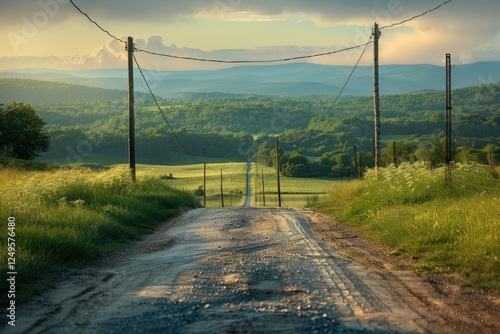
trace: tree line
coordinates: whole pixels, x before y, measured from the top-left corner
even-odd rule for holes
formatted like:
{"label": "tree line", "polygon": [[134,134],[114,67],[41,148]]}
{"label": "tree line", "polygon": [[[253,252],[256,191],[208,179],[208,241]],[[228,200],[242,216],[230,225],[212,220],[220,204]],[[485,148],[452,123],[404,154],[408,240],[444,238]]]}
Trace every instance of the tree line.
{"label": "tree line", "polygon": [[[353,146],[357,146],[363,166],[372,167],[373,100],[369,97],[343,97],[333,106],[333,96],[278,96],[234,95],[214,93],[191,93],[177,99],[159,99],[163,111],[184,147],[179,144],[154,104],[148,99],[136,99],[136,122],[137,154],[139,162],[168,164],[187,151],[202,157],[245,160],[254,154],[261,163],[271,164],[274,139],[277,135],[283,143],[281,147],[283,151],[281,164],[283,174],[291,176],[342,176],[355,174]],[[126,99],[37,104],[33,107],[44,122],[43,131],[50,139],[50,148],[43,156],[48,159],[65,157],[72,151],[83,151],[102,154],[126,156],[128,127],[127,104]],[[438,155],[444,127],[444,92],[424,92],[426,93],[386,96],[382,97],[382,134],[385,148],[383,156],[384,164],[392,161],[392,142],[397,141],[397,159],[408,161],[429,160]],[[454,139],[453,148],[456,157],[474,159],[481,162],[488,160],[482,150],[488,145],[500,146],[500,134],[497,129],[500,122],[500,83],[454,90],[453,98]],[[10,150],[4,143],[1,154]]]}

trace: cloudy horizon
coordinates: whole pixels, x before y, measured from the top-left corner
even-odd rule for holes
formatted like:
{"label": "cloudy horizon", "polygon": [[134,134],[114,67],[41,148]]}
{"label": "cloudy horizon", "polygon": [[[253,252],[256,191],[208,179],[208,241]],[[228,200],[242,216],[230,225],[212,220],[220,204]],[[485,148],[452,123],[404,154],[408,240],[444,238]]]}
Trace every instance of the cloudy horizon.
{"label": "cloudy horizon", "polygon": [[[74,0],[75,4],[112,34],[123,40],[127,36],[133,36],[137,46],[146,50],[187,57],[249,60],[286,58],[332,51],[364,43],[368,40],[374,21],[384,26],[410,18],[439,5],[442,1],[383,0],[347,2],[336,0],[274,0],[224,0],[204,1],[198,0],[170,1],[150,0],[141,2],[112,0],[103,2],[92,0]],[[66,0],[21,0],[1,4],[0,18],[2,22],[0,34],[5,46],[0,52],[0,70],[27,68],[86,69],[121,68],[126,67],[126,52],[122,43],[111,38],[83,16]],[[442,64],[445,53],[452,53],[456,64],[500,60],[500,30],[497,21],[500,4],[497,0],[483,0],[472,3],[466,0],[453,0],[437,10],[402,25],[383,29],[380,44],[380,64]],[[143,67],[158,70],[216,69],[226,67],[218,64],[163,58],[136,52],[136,57]],[[353,65],[361,53],[360,49],[307,60],[312,63],[336,65]],[[371,55],[364,55],[361,65],[369,65],[372,61]]]}

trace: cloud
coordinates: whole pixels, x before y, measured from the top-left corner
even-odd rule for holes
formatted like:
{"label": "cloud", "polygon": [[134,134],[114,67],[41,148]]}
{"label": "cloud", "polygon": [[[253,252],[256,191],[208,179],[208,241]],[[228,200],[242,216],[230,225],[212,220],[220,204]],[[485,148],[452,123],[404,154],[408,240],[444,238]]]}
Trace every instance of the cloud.
{"label": "cloud", "polygon": [[[232,60],[266,60],[296,57],[328,52],[344,48],[347,45],[333,45],[328,47],[300,46],[275,46],[241,49],[226,49],[207,51],[195,48],[179,47],[174,44],[166,45],[161,36],[151,36],[146,39],[135,39],[134,42],[137,49],[176,56],[209,59]],[[82,70],[87,69],[97,69],[126,68],[128,56],[121,43],[115,40],[109,40],[106,44],[94,53],[87,55],[58,56],[54,55],[35,57],[0,57],[0,69],[43,68]],[[207,70],[224,68],[235,66],[234,64],[221,64],[209,62],[201,62],[189,60],[183,60],[152,55],[144,52],[136,51],[135,55],[141,67],[156,70]],[[346,52],[335,55],[314,58],[299,61],[306,61],[321,64],[334,64],[353,65],[361,52],[361,48]]]}
{"label": "cloud", "polygon": [[[165,45],[163,39],[159,36],[151,36],[145,40],[139,39],[135,41],[136,45],[139,49],[160,53],[184,57],[189,57],[205,59],[234,60],[268,60],[303,56],[333,51],[346,47],[346,45],[337,45],[317,47],[311,46],[274,46],[238,49],[225,49],[206,51],[194,48],[178,47],[174,44]],[[137,51],[136,56],[141,64],[145,67],[152,69],[171,70],[181,70],[202,69],[207,70],[224,68],[235,66],[234,64],[224,64],[209,62],[201,62],[189,60],[182,60],[152,55]],[[314,63],[327,64],[354,64],[351,58],[354,52],[358,56],[362,50],[360,49],[348,53],[302,60]]]}
{"label": "cloud", "polygon": [[[162,22],[167,19],[181,19],[203,15],[211,15],[223,19],[225,14],[236,13],[247,13],[251,15],[272,16],[279,16],[285,14],[306,14],[319,22],[335,25],[356,22],[363,22],[376,20],[389,22],[410,17],[438,5],[443,1],[429,0],[412,1],[408,0],[383,0],[361,1],[327,0],[212,0],[149,0],[145,1],[129,0],[73,0],[81,9],[95,19],[119,21],[157,21]],[[1,17],[3,22],[11,23],[20,21],[23,16],[30,19],[39,12],[45,12],[56,20],[63,20],[70,16],[76,16],[80,15],[67,0],[16,0],[2,5]],[[498,0],[483,0],[479,2],[472,2],[468,0],[454,0],[439,10],[441,14],[431,14],[436,18],[444,20],[458,16],[464,19],[475,13],[487,20],[492,18],[491,25],[495,24],[498,11],[500,7]]]}
{"label": "cloud", "polygon": [[[143,49],[189,57],[235,59],[261,59],[291,57],[334,50],[345,46],[363,43],[368,39],[373,22],[377,21],[381,26],[404,20],[440,4],[440,0],[375,0],[371,1],[309,0],[162,0],[110,0],[106,1],[90,0],[74,0],[78,6],[105,27],[120,24],[125,27],[130,22],[158,23],[159,30],[164,21],[191,20],[194,26],[200,17],[224,21],[239,21],[245,24],[282,20],[292,16],[311,20],[321,27],[343,26],[344,30],[352,28],[352,37],[344,38],[343,43],[335,42],[328,46],[318,47],[304,45],[298,46],[267,47],[233,50],[205,50],[168,44],[159,36],[151,36],[145,39],[136,38],[136,44]],[[436,11],[400,26],[384,30],[381,41],[381,59],[386,63],[440,63],[443,53],[451,52],[464,62],[499,59],[500,49],[487,44],[498,34],[497,16],[500,11],[500,0],[484,0],[477,2],[466,0],[455,0]],[[45,25],[55,26],[70,19],[77,24],[91,24],[66,0],[16,0],[1,5],[0,18],[5,28],[1,31],[15,34],[17,42],[37,37],[35,31]],[[3,57],[0,66],[4,68],[37,67],[82,68],[122,68],[126,63],[126,55],[122,45],[113,40],[89,55],[27,57]],[[198,63],[158,57],[137,53],[136,57],[149,68],[174,69],[211,69],[221,67],[210,63]],[[359,54],[356,50],[339,56],[313,59],[317,63],[352,64]]]}
{"label": "cloud", "polygon": [[35,57],[36,56],[4,57],[0,57],[0,69],[42,68],[61,69],[77,69],[81,70],[101,68],[123,68],[127,66],[127,55],[123,49],[123,45],[119,42],[111,39],[108,43],[92,54],[88,55],[75,55],[63,56],[51,55]]}

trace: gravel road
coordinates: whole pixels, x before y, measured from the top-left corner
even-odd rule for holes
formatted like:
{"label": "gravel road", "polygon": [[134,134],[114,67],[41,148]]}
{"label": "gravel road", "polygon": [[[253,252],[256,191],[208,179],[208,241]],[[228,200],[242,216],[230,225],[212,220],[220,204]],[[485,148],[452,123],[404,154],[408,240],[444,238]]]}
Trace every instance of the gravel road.
{"label": "gravel road", "polygon": [[129,249],[104,259],[98,265],[66,278],[55,288],[21,307],[16,332],[37,333],[407,333],[441,333],[474,332],[493,333],[495,329],[486,317],[479,319],[480,315],[462,316],[455,311],[442,291],[438,292],[430,283],[407,271],[397,271],[374,251],[357,243],[359,237],[337,229],[330,218],[311,211],[288,209],[233,208],[229,209],[199,209],[190,211],[166,223],[153,234]]}

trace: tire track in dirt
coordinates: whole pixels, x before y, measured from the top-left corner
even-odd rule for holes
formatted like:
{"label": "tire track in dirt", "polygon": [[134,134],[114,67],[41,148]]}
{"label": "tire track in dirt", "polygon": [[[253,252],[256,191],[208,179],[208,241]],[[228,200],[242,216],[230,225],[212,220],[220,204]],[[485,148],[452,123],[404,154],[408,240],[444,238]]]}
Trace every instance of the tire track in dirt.
{"label": "tire track in dirt", "polygon": [[[352,255],[356,247],[339,247],[341,243],[349,242],[338,237],[334,247],[329,246],[312,232],[311,226],[320,219],[311,212],[288,209],[240,209],[204,209],[192,210],[170,221],[144,240],[127,250],[104,259],[101,263],[59,283],[57,287],[21,307],[17,313],[24,316],[15,332],[38,333],[307,333],[419,333],[432,332],[433,327],[428,324],[436,319],[423,312],[420,304],[408,298],[409,285],[399,280],[400,274],[379,274],[386,264],[374,261],[372,266]],[[416,294],[435,296],[421,284]],[[440,333],[454,333],[453,329],[440,322]],[[417,279],[408,273],[411,281]]]}

